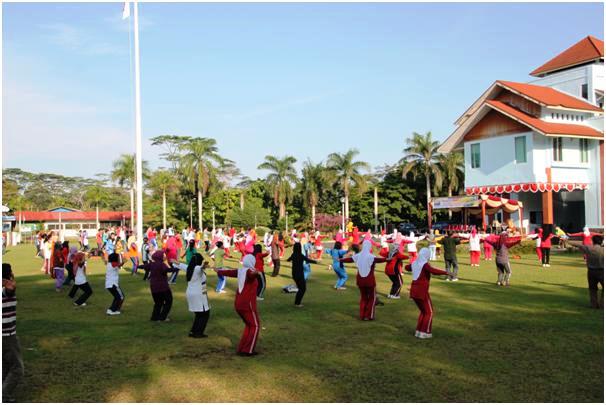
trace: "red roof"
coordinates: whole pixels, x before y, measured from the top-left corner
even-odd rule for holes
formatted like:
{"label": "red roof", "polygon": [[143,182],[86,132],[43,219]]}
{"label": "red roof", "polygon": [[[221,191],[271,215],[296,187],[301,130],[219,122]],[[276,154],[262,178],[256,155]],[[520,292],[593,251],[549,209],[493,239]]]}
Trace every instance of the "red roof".
{"label": "red roof", "polygon": [[553,107],[562,107],[572,109],[602,112],[603,110],[598,107],[578,98],[574,97],[550,87],[521,83],[507,81],[497,80],[498,84],[510,90],[521,94],[544,106]]}
{"label": "red roof", "polygon": [[545,135],[553,135],[572,136],[596,138],[603,138],[603,133],[591,127],[583,125],[556,123],[543,121],[540,119],[527,114],[500,101],[492,100],[486,100],[485,103],[498,111]]}
{"label": "red roof", "polygon": [[540,76],[547,73],[564,68],[570,67],[604,57],[604,43],[603,41],[592,36],[588,36],[572,46],[550,60],[530,73],[533,76]]}
{"label": "red roof", "polygon": [[[28,222],[33,221],[59,221],[59,217],[63,221],[96,221],[96,211],[88,212],[81,211],[73,212],[52,212],[44,211],[40,212],[36,211],[15,211],[14,216],[19,219],[19,214],[21,214],[24,221]],[[120,221],[123,219],[130,219],[130,211],[108,212],[99,211],[99,221]]]}

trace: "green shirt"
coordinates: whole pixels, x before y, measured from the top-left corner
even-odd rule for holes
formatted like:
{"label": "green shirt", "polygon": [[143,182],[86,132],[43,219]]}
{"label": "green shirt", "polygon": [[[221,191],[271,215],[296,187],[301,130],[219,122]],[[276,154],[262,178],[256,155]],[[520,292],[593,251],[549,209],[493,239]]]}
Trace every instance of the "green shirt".
{"label": "green shirt", "polygon": [[444,259],[449,260],[456,260],[456,246],[460,244],[460,240],[458,238],[454,238],[450,237],[447,236],[442,239],[441,243],[443,247],[444,251]]}
{"label": "green shirt", "polygon": [[197,249],[196,248],[192,249],[189,249],[189,247],[186,251],[186,263],[190,264],[189,263],[194,254],[198,253]]}
{"label": "green shirt", "polygon": [[218,249],[214,252],[215,262],[215,267],[218,268],[222,268],[223,266],[223,260],[225,253],[224,249]]}

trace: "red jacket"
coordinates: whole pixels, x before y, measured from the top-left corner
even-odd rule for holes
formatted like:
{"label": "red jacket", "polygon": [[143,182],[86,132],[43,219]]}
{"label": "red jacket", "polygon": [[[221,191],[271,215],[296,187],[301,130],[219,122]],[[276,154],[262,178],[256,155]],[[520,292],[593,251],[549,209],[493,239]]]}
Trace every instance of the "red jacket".
{"label": "red jacket", "polygon": [[551,248],[552,246],[551,239],[555,237],[556,236],[552,234],[548,234],[550,235],[545,239],[543,240],[541,237],[541,242],[540,247],[543,248]]}
{"label": "red jacket", "polygon": [[[361,277],[358,271],[356,278],[357,285],[360,287],[376,287],[376,282],[374,274],[375,266],[378,263],[384,263],[387,259],[380,257],[375,257],[369,273],[366,277]],[[344,263],[353,263],[353,258],[349,257],[338,260],[341,262]]]}
{"label": "red jacket", "polygon": [[[255,312],[257,311],[256,300],[256,296],[258,283],[256,273],[248,269],[246,276],[245,284],[241,293],[238,288],[236,288],[235,309],[238,311],[242,310],[244,311],[251,310]],[[222,276],[238,278],[238,269],[232,270],[218,270],[217,274]]]}
{"label": "red jacket", "polygon": [[387,261],[385,268],[385,274],[389,275],[393,275],[402,273],[402,260],[405,260],[409,258],[409,256],[405,254],[398,252],[392,259]]}
{"label": "red jacket", "polygon": [[589,235],[585,235],[585,233],[583,232],[579,232],[577,233],[569,234],[569,236],[578,237],[583,237],[583,245],[591,245],[593,244],[592,240],[592,236],[596,235],[596,233],[590,232]]}
{"label": "red jacket", "polygon": [[268,256],[269,254],[269,252],[264,252],[266,253],[257,253],[255,256],[256,261],[255,262],[255,269],[260,272],[264,272],[264,263],[263,258]]}
{"label": "red jacket", "polygon": [[[446,271],[437,269],[432,267],[428,262],[423,267],[420,275],[417,280],[413,280],[411,285],[410,294],[410,298],[422,299],[426,299],[429,294],[429,286],[430,282],[431,274],[442,275],[449,275]],[[406,264],[405,269],[408,271],[412,271],[412,268],[410,264]]]}

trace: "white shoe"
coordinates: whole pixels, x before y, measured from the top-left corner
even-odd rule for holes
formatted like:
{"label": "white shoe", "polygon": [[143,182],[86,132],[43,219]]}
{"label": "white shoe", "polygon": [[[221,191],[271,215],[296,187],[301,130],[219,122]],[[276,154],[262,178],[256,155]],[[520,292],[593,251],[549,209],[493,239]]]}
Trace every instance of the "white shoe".
{"label": "white shoe", "polygon": [[114,312],[109,309],[107,309],[106,312],[107,315],[112,315],[113,313]]}
{"label": "white shoe", "polygon": [[417,337],[419,337],[421,332],[420,333],[417,329],[415,332],[415,337],[419,338]]}
{"label": "white shoe", "polygon": [[448,281],[447,282],[452,280],[448,278],[444,281]]}
{"label": "white shoe", "polygon": [[348,288],[344,287],[338,287],[337,290],[345,290]]}
{"label": "white shoe", "polygon": [[390,297],[393,299],[397,299],[395,300],[402,298],[400,296],[396,296],[394,295]]}
{"label": "white shoe", "polygon": [[262,301],[265,299],[262,297],[257,297],[257,301]]}
{"label": "white shoe", "polygon": [[388,295],[387,296],[388,299],[390,299],[394,297],[390,294]]}
{"label": "white shoe", "polygon": [[217,293],[221,294],[225,294],[227,292],[225,290],[221,290]]}
{"label": "white shoe", "polygon": [[454,282],[458,281],[458,278],[455,278],[451,280]]}
{"label": "white shoe", "polygon": [[550,264],[546,264],[546,267],[550,267]]}

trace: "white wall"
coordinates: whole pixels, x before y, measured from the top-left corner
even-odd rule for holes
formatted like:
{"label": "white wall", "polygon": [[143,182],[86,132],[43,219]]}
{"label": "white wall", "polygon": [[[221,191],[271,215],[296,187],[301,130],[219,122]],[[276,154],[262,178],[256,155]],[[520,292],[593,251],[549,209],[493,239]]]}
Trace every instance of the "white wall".
{"label": "white wall", "polygon": [[588,84],[588,101],[593,104],[596,104],[595,95],[595,89],[604,90],[605,85],[604,68],[603,63],[595,64],[578,67],[555,73],[550,74],[545,77],[534,80],[528,83],[538,85],[552,87],[581,99],[581,88],[582,84]]}
{"label": "white wall", "polygon": [[[525,132],[512,135],[502,136],[484,139],[464,143],[465,167],[465,187],[495,185],[504,184],[534,182],[533,165],[533,137],[532,132]],[[526,136],[527,163],[515,163],[515,143],[514,138],[518,136]],[[471,168],[471,144],[480,143],[480,168]]]}

